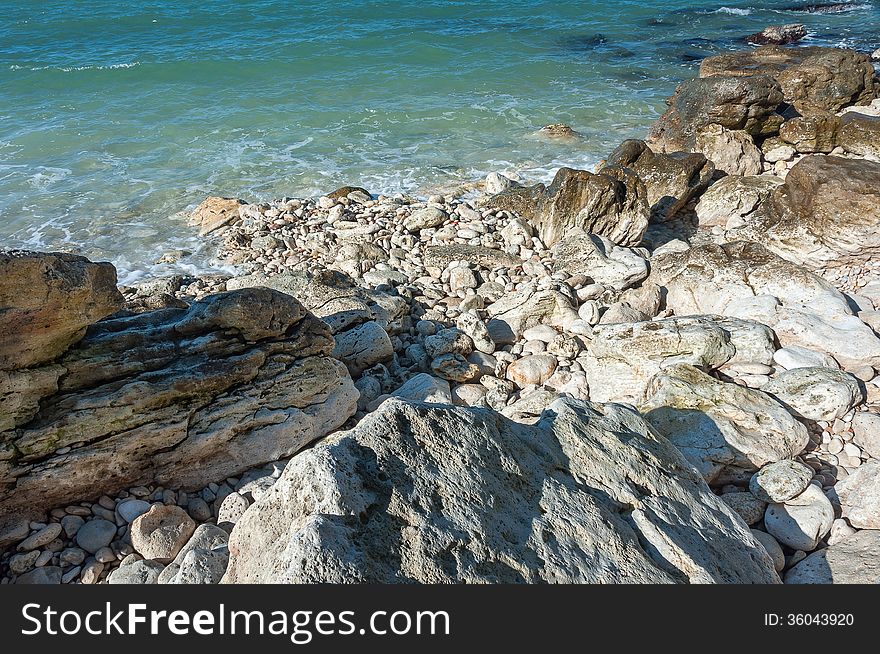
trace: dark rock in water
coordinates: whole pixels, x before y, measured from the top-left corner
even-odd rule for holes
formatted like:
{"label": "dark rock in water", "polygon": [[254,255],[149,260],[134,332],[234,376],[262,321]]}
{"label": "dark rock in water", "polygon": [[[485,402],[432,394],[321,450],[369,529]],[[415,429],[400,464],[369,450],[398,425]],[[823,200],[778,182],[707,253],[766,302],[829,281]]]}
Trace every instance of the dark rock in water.
{"label": "dark rock in water", "polygon": [[806,27],[802,24],[789,24],[780,26],[769,26],[757,33],[745,37],[746,42],[759,45],[783,45],[793,43],[799,41],[807,35]]}
{"label": "dark rock in water", "polygon": [[743,130],[752,136],[768,136],[777,132],[783,118],[775,111],[783,100],[783,94],[778,82],[767,75],[756,75],[748,77],[726,76],[704,77],[685,81],[677,87],[675,94],[667,101],[669,108],[652,127],[648,142],[652,149],[663,152],[693,151],[696,144],[696,134],[705,126],[715,124],[729,130]]}
{"label": "dark rock in water", "polygon": [[347,197],[350,193],[355,192],[365,195],[368,197],[372,197],[371,193],[362,187],[352,186],[343,186],[328,194],[327,197],[334,200],[337,200],[343,197]]}
{"label": "dark rock in water", "polygon": [[570,140],[577,140],[582,138],[582,135],[568,125],[560,123],[557,123],[544,126],[538,130],[537,135],[544,138]]}
{"label": "dark rock in water", "polygon": [[567,50],[582,53],[592,52],[599,47],[607,44],[608,40],[606,36],[600,33],[591,35],[574,35],[563,37],[559,40],[560,46]]}
{"label": "dark rock in water", "polygon": [[686,63],[701,61],[707,56],[702,54],[696,53],[684,53],[680,55],[680,60]]}
{"label": "dark rock in water", "polygon": [[799,113],[803,114],[827,111],[835,112],[850,104],[866,104],[876,96],[873,79],[874,71],[869,55],[846,49],[814,47],[785,48],[768,44],[750,51],[718,55],[705,59],[700,66],[700,78],[711,78],[718,76],[744,76],[765,75],[774,78],[782,88],[785,102],[792,104]]}
{"label": "dark rock in water", "polygon": [[827,3],[809,3],[790,6],[780,9],[780,11],[801,12],[805,13],[822,14],[841,13],[858,9],[866,6],[862,3],[848,2],[829,2]]}

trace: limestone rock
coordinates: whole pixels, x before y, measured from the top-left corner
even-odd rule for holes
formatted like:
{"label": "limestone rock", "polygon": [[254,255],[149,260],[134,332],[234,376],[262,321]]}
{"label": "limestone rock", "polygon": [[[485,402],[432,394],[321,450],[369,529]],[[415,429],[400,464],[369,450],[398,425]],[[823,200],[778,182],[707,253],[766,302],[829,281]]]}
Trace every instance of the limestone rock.
{"label": "limestone rock", "polygon": [[865,530],[849,536],[841,541],[811,554],[788,571],[785,577],[785,584],[880,584],[880,530]]}
{"label": "limestone rock", "polygon": [[540,385],[550,378],[556,368],[557,364],[556,358],[551,355],[540,355],[534,355],[526,356],[513,362],[508,366],[506,375],[508,379],[521,387],[529,385]]}
{"label": "limestone rock", "polygon": [[[60,253],[49,254],[20,251],[0,252],[0,314],[3,318],[3,329],[0,335],[0,372],[32,367],[52,361],[85,335],[87,326],[121,309],[123,298],[117,287],[115,269],[109,263],[94,263],[83,257]],[[13,380],[0,375],[0,402],[4,402],[4,394],[19,390]],[[39,382],[49,388],[58,380],[56,375]]]}
{"label": "limestone rock", "polygon": [[846,112],[841,118],[841,124],[838,134],[837,143],[848,152],[875,161],[880,161],[880,116],[869,116],[855,112]]}
{"label": "limestone rock", "polygon": [[139,560],[128,563],[123,563],[107,577],[107,584],[117,584],[137,585],[156,584],[159,576],[165,566],[155,561],[149,560]]}
{"label": "limestone rock", "polygon": [[552,248],[554,272],[564,272],[570,275],[584,274],[605,287],[621,291],[636,285],[648,277],[648,261],[639,250],[618,246],[605,237],[593,234],[588,234],[579,229],[571,231]]}
{"label": "limestone rock", "polygon": [[167,506],[155,503],[147,513],[135,519],[131,526],[131,540],[133,548],[146,559],[156,560],[160,563],[167,563],[173,560],[192,535],[196,525],[183,508],[171,505]]}
{"label": "limestone rock", "polygon": [[451,404],[453,399],[450,387],[448,382],[425,373],[419,373],[411,378],[402,386],[392,393],[393,397],[428,403],[443,404]]}
{"label": "limestone rock", "polygon": [[512,189],[488,198],[485,205],[514,212],[534,225],[542,242],[551,247],[574,228],[580,228],[587,232],[604,236],[616,244],[627,246],[638,245],[648,225],[649,213],[646,187],[634,171],[615,166],[603,168],[600,174],[560,167],[550,187],[540,184],[532,187]]}
{"label": "limestone rock", "polygon": [[781,547],[774,537],[763,531],[751,529],[752,534],[761,544],[765,549],[771,558],[777,572],[782,572],[785,566],[785,556]]}
{"label": "limestone rock", "polygon": [[199,236],[206,236],[219,229],[239,219],[241,207],[247,204],[239,199],[212,196],[205,199],[189,216],[189,224],[199,228]]}
{"label": "limestone rock", "polygon": [[872,460],[860,466],[848,476],[837,483],[834,488],[841,505],[842,515],[855,529],[880,529],[880,461]]}
{"label": "limestone rock", "polygon": [[817,485],[810,483],[802,493],[782,504],[770,504],[765,514],[765,524],[767,531],[782,544],[796,550],[811,551],[815,549],[821,539],[829,533],[835,516],[832,504]]}
{"label": "limestone rock", "polygon": [[792,457],[800,453],[808,443],[807,430],[780,405],[761,391],[718,381],[690,365],[677,365],[664,369],[652,379],[647,389],[647,400],[639,407],[647,421],[674,444],[699,471],[710,484],[720,483],[743,476],[741,471],[754,471],[769,463]]}
{"label": "limestone rock", "polygon": [[233,530],[229,547],[231,558],[223,583],[288,582],[485,582],[777,582],[772,562],[741,521],[702,481],[670,443],[656,436],[635,412],[617,405],[602,406],[573,400],[557,400],[535,425],[515,424],[492,410],[422,405],[389,400],[352,430],[336,434],[313,449],[293,458],[272,490],[252,507]]}
{"label": "limestone rock", "polygon": [[802,493],[810,482],[814,474],[811,468],[792,460],[783,460],[766,465],[749,480],[749,491],[756,497],[766,502],[778,503],[785,502]]}
{"label": "limestone rock", "polygon": [[880,459],[880,415],[872,412],[857,412],[853,418],[852,422],[853,436],[853,442],[873,458]]}
{"label": "limestone rock", "polygon": [[358,376],[364,370],[380,362],[388,360],[393,356],[394,350],[388,333],[375,321],[370,321],[336,335],[335,346],[332,353],[333,357],[344,362],[353,376]]}
{"label": "limestone rock", "polygon": [[768,199],[774,189],[784,182],[779,178],[767,175],[751,176],[730,175],[714,183],[700,198],[695,209],[700,226],[726,226],[732,217],[737,217],[745,221]]}
{"label": "limestone rock", "polygon": [[514,343],[526,329],[539,325],[547,325],[562,328],[579,318],[571,298],[557,291],[550,290],[534,292],[524,290],[506,295],[486,308],[490,321],[486,324],[492,340],[498,344]]}
{"label": "limestone rock", "polygon": [[802,24],[788,24],[779,26],[769,26],[757,33],[750,35],[745,38],[746,42],[759,45],[785,45],[799,41],[807,35],[807,28]]}
{"label": "limestone rock", "polygon": [[729,130],[718,124],[710,123],[697,130],[694,137],[694,149],[702,154],[713,163],[715,168],[729,175],[748,176],[757,175],[762,172],[762,153],[748,133],[741,130]]}
{"label": "limestone rock", "polygon": [[837,116],[828,112],[821,112],[810,115],[795,117],[785,122],[780,128],[779,138],[784,142],[791,144],[797,152],[806,154],[815,153],[830,153],[838,143],[838,133],[842,120]]}
{"label": "limestone rock", "polygon": [[843,416],[855,406],[864,401],[864,395],[856,378],[845,372],[829,368],[805,368],[786,371],[778,375],[761,389],[773,396],[787,407],[797,416],[812,420],[832,421]]}

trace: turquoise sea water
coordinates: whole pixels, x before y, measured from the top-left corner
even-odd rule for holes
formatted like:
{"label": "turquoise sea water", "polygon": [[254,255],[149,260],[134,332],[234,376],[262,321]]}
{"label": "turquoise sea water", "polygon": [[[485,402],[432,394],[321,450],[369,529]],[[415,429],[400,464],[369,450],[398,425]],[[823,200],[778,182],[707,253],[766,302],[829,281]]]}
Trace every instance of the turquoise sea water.
{"label": "turquoise sea water", "polygon": [[[246,0],[146,0],[137,3],[114,0],[0,0],[0,246],[71,250],[116,263],[124,280],[173,270],[152,264],[166,249],[198,249],[192,233],[177,214],[212,193],[258,199],[319,194],[343,184],[360,184],[375,192],[401,191],[422,194],[439,185],[478,178],[492,170],[516,170],[529,180],[548,179],[559,165],[590,166],[624,138],[643,135],[677,82],[694,74],[701,56],[744,47],[740,38],[769,24],[804,22],[811,31],[807,43],[874,49],[880,46],[880,2],[854,0],[846,12],[823,14],[783,11],[799,0],[700,2],[681,0],[555,2],[540,0],[404,0],[395,2]],[[575,144],[543,142],[530,134],[550,122],[567,122],[586,137]],[[208,254],[197,252],[182,265],[205,268]]]}

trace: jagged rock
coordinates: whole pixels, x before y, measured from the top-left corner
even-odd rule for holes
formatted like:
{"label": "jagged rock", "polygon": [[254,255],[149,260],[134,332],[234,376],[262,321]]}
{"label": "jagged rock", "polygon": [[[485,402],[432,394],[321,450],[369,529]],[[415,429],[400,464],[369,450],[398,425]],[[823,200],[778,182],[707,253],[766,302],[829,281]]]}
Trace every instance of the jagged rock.
{"label": "jagged rock", "polygon": [[725,76],[701,77],[685,81],[678,86],[673,96],[667,100],[668,109],[652,127],[647,141],[653,150],[662,152],[689,151],[695,150],[697,133],[708,125],[715,124],[727,130],[741,130],[752,136],[767,136],[776,133],[784,119],[775,111],[783,100],[783,93],[778,82],[767,75],[755,75],[747,77]]}
{"label": "jagged rock", "polygon": [[789,570],[785,576],[785,584],[880,584],[880,530],[865,530],[849,536],[839,542],[811,554]]}
{"label": "jagged rock", "polygon": [[872,460],[860,466],[848,476],[837,483],[834,488],[841,506],[842,517],[846,518],[851,526],[857,529],[880,529],[880,461]]}
{"label": "jagged rock", "polygon": [[565,272],[569,275],[583,274],[606,287],[621,291],[636,285],[648,276],[648,262],[643,253],[637,250],[616,245],[607,238],[594,234],[588,234],[579,229],[571,231],[552,247],[553,259],[552,268],[555,273]]}
{"label": "jagged rock", "polygon": [[780,128],[779,138],[784,142],[791,144],[797,152],[806,154],[813,153],[829,153],[837,146],[838,136],[838,131],[841,125],[841,118],[829,112],[819,112],[811,115],[795,117],[785,122]]}
{"label": "jagged rock", "polygon": [[762,152],[755,144],[752,138],[747,132],[740,130],[729,130],[718,124],[711,123],[696,130],[694,140],[694,149],[703,154],[713,163],[716,169],[730,175],[748,176],[757,175],[762,172]]}
{"label": "jagged rock", "polygon": [[865,364],[880,365],[880,342],[871,329],[854,315],[845,298],[830,282],[772,253],[758,243],[734,242],[721,245],[700,245],[685,251],[656,256],[652,260],[652,271],[648,280],[666,289],[666,306],[678,315],[716,314],[753,320],[771,327],[783,346],[797,345],[832,355],[844,368],[857,368]]}
{"label": "jagged rock", "polygon": [[240,199],[217,197],[208,197],[189,215],[189,224],[199,228],[199,236],[206,236],[222,227],[226,226],[240,218],[240,207],[247,204]]}
{"label": "jagged rock", "polygon": [[746,221],[769,197],[774,189],[782,184],[783,180],[777,177],[765,175],[751,176],[730,175],[715,183],[702,195],[695,208],[700,226],[726,226],[732,218]]}
{"label": "jagged rock", "polygon": [[223,583],[286,582],[491,582],[778,582],[772,562],[735,513],[714,496],[674,447],[655,435],[636,413],[624,407],[558,399],[535,425],[519,425],[488,409],[440,407],[389,400],[352,430],[338,433],[311,450],[293,458],[272,490],[253,506],[234,528],[229,547],[231,558]]}
{"label": "jagged rock", "polygon": [[[109,263],[94,263],[83,257],[61,253],[39,253],[22,251],[0,252],[0,313],[3,319],[3,329],[0,335],[0,372],[29,368],[52,361],[84,336],[88,326],[120,309],[124,300],[116,285],[116,271]],[[0,408],[6,408],[5,395],[19,392],[20,379],[9,379],[10,372],[0,376]],[[52,386],[57,379],[47,378],[36,382],[44,386]],[[30,379],[20,385],[29,385]],[[23,371],[19,375],[29,374]]]}
{"label": "jagged rock", "polygon": [[682,451],[684,455],[700,472],[709,484],[723,484],[729,479],[743,478],[743,471],[752,472],[769,463],[793,457],[803,451],[809,440],[806,428],[798,422],[779,404],[763,392],[738,385],[718,381],[689,364],[663,368],[650,382],[646,390],[647,400],[639,407],[648,422]]}
{"label": "jagged rock", "polygon": [[682,363],[713,369],[720,367],[734,355],[735,349],[730,342],[729,333],[706,319],[694,317],[641,322],[628,324],[597,325],[587,346],[587,352],[578,359],[587,377],[593,400],[603,402],[611,401],[638,404],[644,401],[646,388],[650,379],[665,366]]}
{"label": "jagged rock", "polygon": [[580,228],[589,233],[599,234],[620,245],[633,246],[640,242],[646,230],[650,213],[645,185],[634,171],[616,166],[608,166],[599,174],[568,168],[559,168],[550,187],[540,184],[531,187],[511,189],[488,198],[483,202],[487,206],[514,212],[534,225],[542,242],[551,247],[573,229]]}
{"label": "jagged rock", "polygon": [[784,184],[775,190],[761,212],[745,226],[732,232],[731,238],[743,238],[761,243],[784,258],[812,269],[850,265],[864,262],[880,254],[880,163],[832,156],[810,156],[802,159],[789,171]]}
{"label": "jagged rock", "polygon": [[757,76],[769,76],[777,81],[782,91],[785,102],[792,104],[799,113],[804,115],[818,111],[837,111],[847,105],[868,103],[875,96],[873,78],[874,72],[869,55],[846,49],[814,47],[785,48],[778,46],[763,46],[756,49],[708,57],[701,62],[700,75],[704,78],[719,76],[743,76],[747,79]]}
{"label": "jagged rock", "polygon": [[804,367],[782,372],[761,389],[771,395],[783,404],[795,415],[810,420],[832,421],[842,417],[865,399],[858,380],[850,374],[835,369]]}
{"label": "jagged rock", "polygon": [[[339,426],[356,410],[357,394],[343,364],[329,356],[334,344],[329,329],[291,297],[262,287],[213,295],[185,310],[174,309],[106,320],[91,327],[86,337],[56,362],[64,370],[58,391],[42,398],[39,414],[0,434],[4,448],[15,456],[0,456],[0,514],[78,501],[139,484],[173,482],[177,487],[198,488],[246,469],[290,455]],[[69,453],[55,454],[59,448],[72,448]]]}
{"label": "jagged rock", "polygon": [[497,344],[514,343],[526,329],[539,325],[548,325],[562,328],[579,318],[571,299],[558,291],[549,290],[535,292],[524,290],[506,295],[486,308],[490,319],[487,325],[492,340]]}
{"label": "jagged rock", "polygon": [[837,135],[837,143],[848,152],[875,161],[880,161],[880,117],[863,115],[857,112],[846,112],[840,119],[840,128]]}
{"label": "jagged rock", "polygon": [[636,140],[627,140],[615,149],[606,160],[606,166],[618,166],[633,169],[645,184],[647,192],[647,200],[651,210],[651,218],[656,221],[663,221],[672,217],[694,197],[704,190],[709,184],[715,171],[715,166],[700,153],[675,152],[668,154],[654,153],[644,141]]}
{"label": "jagged rock", "polygon": [[779,26],[769,26],[757,33],[745,37],[746,42],[759,45],[785,45],[799,41],[807,35],[807,30],[804,24],[787,24]]}

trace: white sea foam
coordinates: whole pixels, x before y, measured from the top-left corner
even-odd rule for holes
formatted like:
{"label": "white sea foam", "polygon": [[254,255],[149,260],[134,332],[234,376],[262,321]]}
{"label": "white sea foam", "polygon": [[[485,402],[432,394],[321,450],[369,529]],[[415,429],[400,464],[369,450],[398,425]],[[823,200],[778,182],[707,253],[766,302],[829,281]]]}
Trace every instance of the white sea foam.
{"label": "white sea foam", "polygon": [[113,64],[109,65],[95,65],[73,66],[66,67],[62,66],[23,66],[14,64],[10,66],[10,70],[17,71],[21,70],[32,71],[54,70],[62,72],[74,72],[90,70],[107,70],[132,68],[140,65],[140,62],[136,61],[134,62]]}
{"label": "white sea foam", "polygon": [[753,10],[750,8],[740,8],[723,6],[713,12],[714,13],[724,13],[728,14],[745,16],[751,14]]}

